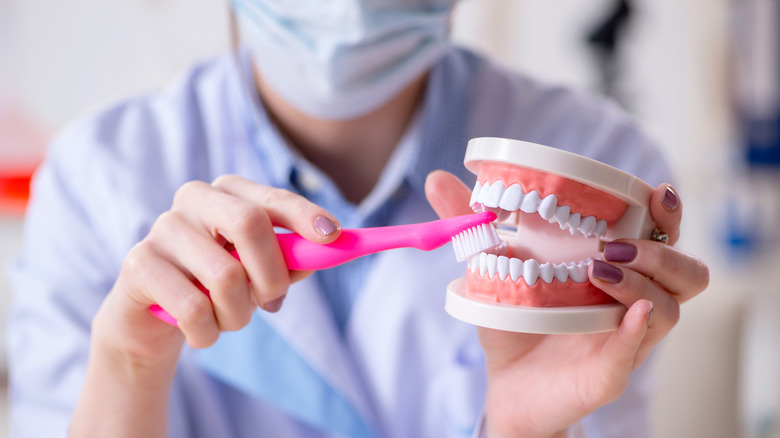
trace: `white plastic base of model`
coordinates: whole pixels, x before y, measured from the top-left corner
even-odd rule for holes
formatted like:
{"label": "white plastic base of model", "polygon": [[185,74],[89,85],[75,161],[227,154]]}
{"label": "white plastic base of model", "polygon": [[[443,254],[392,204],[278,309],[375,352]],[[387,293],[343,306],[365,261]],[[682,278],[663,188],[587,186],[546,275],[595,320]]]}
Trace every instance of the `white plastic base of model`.
{"label": "white plastic base of model", "polygon": [[479,300],[468,296],[465,277],[453,281],[448,285],[445,303],[445,309],[451,316],[468,323],[488,328],[516,332],[543,334],[576,334],[605,332],[617,329],[626,312],[625,306],[619,303],[598,305],[549,308],[510,305]]}

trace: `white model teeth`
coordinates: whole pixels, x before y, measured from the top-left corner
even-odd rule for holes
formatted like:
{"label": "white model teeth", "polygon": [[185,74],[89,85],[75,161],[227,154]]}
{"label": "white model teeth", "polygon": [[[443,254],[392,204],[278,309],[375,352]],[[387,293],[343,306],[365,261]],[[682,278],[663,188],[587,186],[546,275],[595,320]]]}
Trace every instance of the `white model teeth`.
{"label": "white model teeth", "polygon": [[595,229],[596,224],[596,220],[594,216],[588,216],[581,219],[579,228],[583,234],[587,235],[592,234]]}
{"label": "white model teeth", "polygon": [[534,259],[523,261],[516,258],[510,258],[493,254],[481,253],[479,257],[475,257],[470,260],[468,265],[471,272],[492,279],[497,278],[502,281],[509,279],[516,282],[521,278],[530,286],[534,285],[540,280],[549,285],[554,280],[565,282],[569,279],[577,283],[583,283],[588,280],[587,271],[592,259],[587,260],[576,263],[563,263],[559,264],[545,263],[541,265]]}
{"label": "white model teeth", "polygon": [[503,209],[509,211],[513,211],[517,209],[516,206],[519,206],[522,200],[524,194],[521,187],[517,184],[512,184],[509,188],[505,190],[501,198],[501,200],[498,206]]}
{"label": "white model teeth", "polygon": [[482,203],[489,207],[498,207],[501,199],[504,192],[504,185],[502,181],[499,180],[490,185],[485,186],[488,188],[485,195],[484,195]]}
{"label": "white model teeth", "polygon": [[543,199],[539,207],[538,212],[540,216],[546,220],[549,220],[553,218],[557,209],[557,196],[553,194],[548,196]]}
{"label": "white model teeth", "polygon": [[522,201],[520,206],[520,210],[526,213],[533,213],[537,211],[539,206],[541,203],[541,198],[538,192],[534,191],[525,194]]}
{"label": "white model teeth", "polygon": [[530,259],[523,262],[523,277],[525,281],[529,286],[533,286],[536,282],[539,276],[539,264],[535,259]]}
{"label": "white model teeth", "polygon": [[539,192],[535,191],[524,193],[522,187],[518,184],[513,184],[506,188],[503,180],[496,180],[495,182],[482,185],[477,182],[472,193],[470,205],[476,212],[485,209],[493,210],[498,209],[510,212],[520,210],[526,213],[536,213],[549,222],[558,224],[562,230],[567,230],[573,235],[583,235],[587,237],[603,237],[607,230],[607,224],[605,220],[598,220],[593,216],[581,217],[581,213],[571,213],[570,207],[566,205],[558,205],[558,197],[552,194],[542,198]]}

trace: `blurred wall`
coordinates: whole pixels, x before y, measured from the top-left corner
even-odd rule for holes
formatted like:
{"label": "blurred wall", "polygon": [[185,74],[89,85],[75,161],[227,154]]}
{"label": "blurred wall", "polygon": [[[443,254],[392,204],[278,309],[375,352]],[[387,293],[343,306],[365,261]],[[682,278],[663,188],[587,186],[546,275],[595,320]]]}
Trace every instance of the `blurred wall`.
{"label": "blurred wall", "polygon": [[[73,0],[66,2],[39,0],[0,0],[0,177],[40,158],[49,139],[70,120],[109,101],[134,94],[154,92],[192,62],[226,50],[230,42],[226,2],[219,0],[188,1],[184,0],[147,0],[121,1]],[[22,222],[20,215],[0,205],[0,376],[5,375],[5,313],[11,300],[5,267],[21,243]],[[0,436],[7,434],[5,390],[2,383],[0,390]]]}
{"label": "blurred wall", "polygon": [[[635,0],[635,16],[620,48],[621,89],[627,106],[663,148],[680,178],[677,182],[686,210],[680,247],[703,257],[713,271],[710,290],[683,307],[682,321],[657,352],[657,398],[654,404],[654,436],[659,438],[740,436],[739,397],[753,397],[741,388],[739,368],[745,359],[743,336],[744,310],[754,302],[743,299],[771,291],[779,279],[770,264],[773,252],[749,263],[735,263],[717,237],[723,234],[723,219],[728,199],[751,191],[751,185],[740,183],[739,167],[735,167],[734,129],[731,120],[731,69],[729,65],[729,0]],[[52,134],[80,113],[122,96],[154,91],[191,62],[225,50],[230,44],[224,0],[189,2],[182,0],[90,1],[0,0],[0,101],[26,115],[41,131]],[[463,0],[453,19],[455,40],[495,57],[507,65],[543,79],[595,92],[598,77],[595,63],[585,47],[585,35],[613,2],[608,0]],[[3,221],[2,252],[9,253],[19,244],[14,237],[3,237],[20,230],[18,217]],[[751,350],[751,362],[760,361],[764,347]],[[772,336],[762,338],[758,345],[780,345]],[[0,277],[0,294],[8,295],[5,278]],[[0,155],[4,148],[0,132]]]}
{"label": "blurred wall", "polygon": [[224,50],[229,42],[226,2],[219,0],[205,0],[194,3],[186,0],[149,0],[123,1],[75,0],[64,2],[37,0],[0,0],[1,34],[7,39],[3,66],[9,79],[3,91],[17,98],[49,129],[55,130],[82,112],[108,100],[155,90],[194,60],[206,57]]}

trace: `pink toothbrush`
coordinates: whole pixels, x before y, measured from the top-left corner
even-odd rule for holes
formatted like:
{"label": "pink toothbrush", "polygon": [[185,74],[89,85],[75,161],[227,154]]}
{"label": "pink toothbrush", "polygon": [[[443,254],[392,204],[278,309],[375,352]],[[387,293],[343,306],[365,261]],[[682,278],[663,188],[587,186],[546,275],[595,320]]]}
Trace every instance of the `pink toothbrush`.
{"label": "pink toothbrush", "polygon": [[[481,252],[499,246],[501,242],[494,227],[490,223],[496,219],[496,215],[489,211],[416,224],[360,229],[343,229],[339,237],[332,243],[323,245],[314,243],[295,233],[278,233],[277,238],[288,269],[305,271],[331,268],[359,257],[387,250],[407,247],[428,251],[439,248],[451,240],[458,261],[466,260]],[[177,325],[176,320],[158,305],[152,305],[149,310],[158,318],[172,325]],[[234,249],[231,254],[240,260]],[[201,286],[202,291],[208,295],[207,290]]]}

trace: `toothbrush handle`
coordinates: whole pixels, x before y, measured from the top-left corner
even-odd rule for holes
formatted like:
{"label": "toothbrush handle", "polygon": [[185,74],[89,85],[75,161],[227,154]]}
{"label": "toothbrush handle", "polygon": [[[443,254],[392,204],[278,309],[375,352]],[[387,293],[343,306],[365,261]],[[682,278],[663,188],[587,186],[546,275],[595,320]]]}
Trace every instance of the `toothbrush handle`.
{"label": "toothbrush handle", "polygon": [[[362,229],[343,229],[339,237],[331,244],[316,244],[295,233],[277,233],[276,237],[287,267],[291,270],[310,271],[330,268],[359,257],[390,249],[405,247],[412,247],[424,250],[432,250],[447,243],[458,233],[470,227],[490,222],[496,219],[495,214],[488,212],[456,217],[425,223]],[[152,305],[149,310],[158,318],[172,325],[177,326],[176,320],[158,305]],[[200,284],[196,283],[200,290],[208,295],[208,290]],[[238,253],[233,249],[230,254],[240,261]]]}
{"label": "toothbrush handle", "polygon": [[[371,243],[359,238],[360,230],[342,230],[340,237],[330,245],[316,244],[295,233],[277,233],[277,238],[288,269],[293,270],[318,270],[333,267],[363,255],[379,251],[383,248],[371,248]],[[173,326],[178,326],[176,319],[158,305],[150,305],[150,312],[159,319]],[[195,284],[204,294],[210,295],[208,290],[199,283]],[[240,261],[237,251],[233,249],[230,254]],[[371,251],[361,253],[361,251]]]}
{"label": "toothbrush handle", "polygon": [[[397,238],[376,238],[376,229],[343,229],[340,235],[334,242],[327,244],[318,244],[310,241],[295,233],[277,234],[277,239],[288,269],[306,271],[328,269],[360,257],[385,250],[408,246],[414,246],[406,233],[399,233]],[[447,238],[440,243],[447,243],[451,239]],[[395,226],[396,230],[401,231],[401,226]]]}

